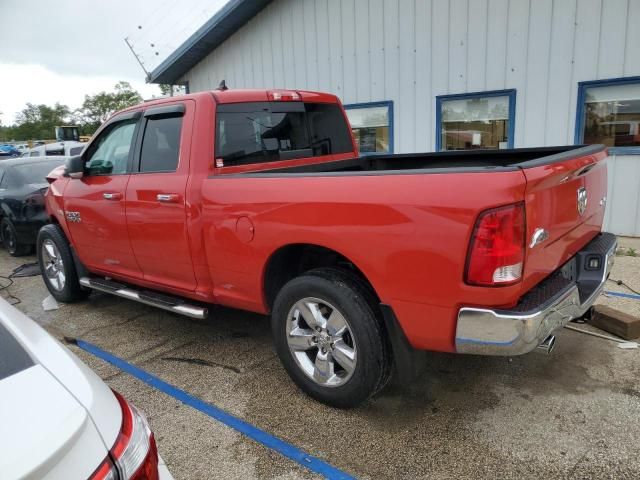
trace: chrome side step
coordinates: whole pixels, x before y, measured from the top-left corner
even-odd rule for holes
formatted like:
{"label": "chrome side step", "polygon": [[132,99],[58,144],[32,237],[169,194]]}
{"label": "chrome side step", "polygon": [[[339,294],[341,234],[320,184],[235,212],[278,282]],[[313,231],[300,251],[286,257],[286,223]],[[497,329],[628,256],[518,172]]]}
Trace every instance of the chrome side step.
{"label": "chrome side step", "polygon": [[137,290],[133,287],[119,283],[115,281],[107,279],[94,277],[82,277],[78,280],[82,286],[125,298],[175,313],[197,319],[205,319],[208,315],[208,308],[188,304],[180,298],[171,296],[148,290]]}

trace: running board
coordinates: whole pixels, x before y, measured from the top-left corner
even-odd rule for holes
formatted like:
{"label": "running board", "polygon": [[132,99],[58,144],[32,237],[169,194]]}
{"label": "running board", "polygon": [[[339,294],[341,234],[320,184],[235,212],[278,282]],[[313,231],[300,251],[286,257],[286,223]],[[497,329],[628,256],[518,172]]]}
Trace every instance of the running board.
{"label": "running board", "polygon": [[114,295],[132,300],[178,314],[197,319],[204,319],[208,317],[208,312],[207,308],[188,304],[179,298],[148,290],[137,290],[133,287],[116,282],[108,279],[92,277],[83,277],[78,280],[82,286]]}

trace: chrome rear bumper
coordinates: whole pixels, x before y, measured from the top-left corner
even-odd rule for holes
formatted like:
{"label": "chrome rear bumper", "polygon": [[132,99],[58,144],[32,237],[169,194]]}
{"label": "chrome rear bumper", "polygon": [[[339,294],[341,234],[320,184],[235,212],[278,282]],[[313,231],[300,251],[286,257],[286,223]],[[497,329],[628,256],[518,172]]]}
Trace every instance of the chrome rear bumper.
{"label": "chrome rear bumper", "polygon": [[[485,355],[519,355],[532,351],[539,345],[554,331],[564,326],[572,319],[581,317],[593,304],[602,291],[614,262],[617,242],[615,235],[604,233],[598,236],[573,257],[568,263],[524,296],[520,304],[512,311],[465,307],[459,310],[455,342],[457,353]],[[600,258],[600,266],[598,271],[585,269],[586,262],[596,257]]]}

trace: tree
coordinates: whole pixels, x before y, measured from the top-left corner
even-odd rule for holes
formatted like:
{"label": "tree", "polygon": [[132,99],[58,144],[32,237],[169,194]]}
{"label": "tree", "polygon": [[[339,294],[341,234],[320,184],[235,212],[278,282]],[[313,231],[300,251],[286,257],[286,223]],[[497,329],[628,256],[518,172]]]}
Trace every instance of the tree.
{"label": "tree", "polygon": [[106,92],[104,91],[94,95],[86,95],[82,106],[74,112],[74,116],[76,123],[80,123],[84,134],[91,134],[105,121],[115,112],[124,108],[135,105],[142,102],[142,97],[138,92],[132,89],[131,85],[127,82],[121,81],[116,84],[113,92]]}
{"label": "tree", "polygon": [[15,125],[6,126],[0,125],[0,141],[15,140],[49,140],[54,138],[55,126],[72,123],[80,126],[81,134],[87,135],[92,133],[107,119],[115,112],[125,108],[142,102],[142,98],[138,92],[134,90],[128,82],[121,81],[116,84],[112,92],[103,92],[93,95],[86,95],[82,106],[73,112],[65,105],[57,103],[53,106],[31,104],[27,103],[24,109],[16,115]]}
{"label": "tree", "polygon": [[62,125],[68,122],[71,113],[68,106],[57,103],[52,107],[43,104],[37,105],[27,103],[26,107],[16,115],[16,124],[11,133],[15,138],[22,139],[50,139],[54,138],[55,132],[55,126]]}
{"label": "tree", "polygon": [[163,96],[172,96],[184,94],[186,89],[184,85],[159,84],[159,88]]}

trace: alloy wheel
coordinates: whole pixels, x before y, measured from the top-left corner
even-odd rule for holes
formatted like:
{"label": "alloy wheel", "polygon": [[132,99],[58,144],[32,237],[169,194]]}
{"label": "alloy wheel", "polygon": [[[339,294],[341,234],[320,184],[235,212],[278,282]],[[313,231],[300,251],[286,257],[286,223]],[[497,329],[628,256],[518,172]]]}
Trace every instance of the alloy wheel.
{"label": "alloy wheel", "polygon": [[57,291],[63,290],[66,282],[63,260],[57,247],[53,241],[47,238],[42,244],[42,257],[45,275],[50,285]]}
{"label": "alloy wheel", "polygon": [[335,307],[326,301],[312,297],[306,297],[295,303],[288,314],[286,325],[287,343],[298,367],[310,378],[319,385],[327,387],[337,387],[346,383],[352,375],[355,369],[357,360],[357,349],[351,329],[344,315]]}

